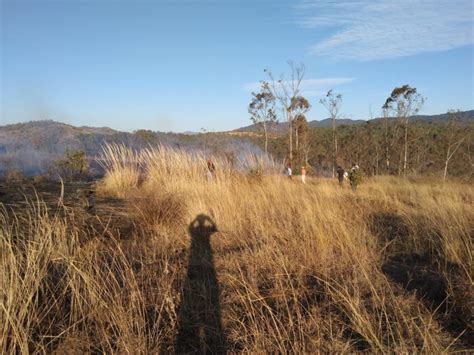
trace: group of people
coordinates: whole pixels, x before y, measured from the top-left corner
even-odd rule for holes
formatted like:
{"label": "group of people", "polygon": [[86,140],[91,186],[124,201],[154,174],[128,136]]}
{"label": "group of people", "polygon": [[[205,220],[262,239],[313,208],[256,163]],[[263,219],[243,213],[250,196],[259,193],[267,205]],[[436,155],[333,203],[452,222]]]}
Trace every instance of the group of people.
{"label": "group of people", "polygon": [[344,179],[345,180],[349,180],[351,188],[355,191],[357,187],[361,180],[361,175],[360,168],[358,164],[352,164],[352,166],[348,173],[347,171],[343,171],[345,170],[340,166],[339,165],[336,171],[340,187],[341,185],[342,187]]}
{"label": "group of people", "polygon": [[[304,166],[302,166],[300,172],[301,179],[303,183],[306,183],[306,170]],[[289,179],[292,179],[293,172],[292,169],[290,165],[288,165],[286,170],[286,174]]]}
{"label": "group of people", "polygon": [[[360,183],[361,177],[360,169],[358,164],[353,163],[351,169],[347,172],[340,166],[337,167],[336,171],[339,184],[342,187],[344,180],[349,180],[352,190],[356,190],[359,183]],[[304,166],[302,166],[300,171],[301,181],[306,184],[306,170]],[[289,179],[292,179],[293,171],[289,164],[286,169],[286,174]]]}
{"label": "group of people", "polygon": [[[354,163],[349,171],[346,171],[340,166],[337,167],[336,172],[338,180],[340,186],[343,186],[344,180],[349,180],[351,188],[355,191],[357,187],[361,180],[361,175],[359,165]],[[207,180],[212,181],[215,176],[216,168],[212,160],[208,158],[207,163]],[[306,185],[306,178],[307,172],[305,166],[302,166],[300,170],[300,175],[302,183]],[[289,164],[286,169],[286,176],[291,180],[293,176],[293,170]]]}

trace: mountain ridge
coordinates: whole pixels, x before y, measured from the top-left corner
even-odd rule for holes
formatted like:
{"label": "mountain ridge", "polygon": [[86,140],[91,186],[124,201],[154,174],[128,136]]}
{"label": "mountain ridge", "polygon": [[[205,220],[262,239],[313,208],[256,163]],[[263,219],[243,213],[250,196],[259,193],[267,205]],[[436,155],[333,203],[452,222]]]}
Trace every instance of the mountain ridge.
{"label": "mountain ridge", "polygon": [[[415,122],[436,123],[446,122],[448,119],[448,113],[442,113],[444,114],[426,115],[420,115],[412,116],[408,118]],[[339,126],[347,125],[347,126],[363,124],[369,122],[378,122],[384,119],[383,116],[369,120],[341,118],[336,120],[336,125]],[[308,122],[308,126],[311,128],[326,128],[331,127],[332,123],[330,117],[322,120],[313,120]],[[474,110],[469,110],[467,111],[460,111],[461,119],[464,122],[468,122],[474,119]],[[256,132],[259,128],[254,124],[232,130],[235,132]],[[279,122],[276,128],[276,132],[283,132],[287,130],[287,122]],[[396,118],[389,118],[393,120]]]}

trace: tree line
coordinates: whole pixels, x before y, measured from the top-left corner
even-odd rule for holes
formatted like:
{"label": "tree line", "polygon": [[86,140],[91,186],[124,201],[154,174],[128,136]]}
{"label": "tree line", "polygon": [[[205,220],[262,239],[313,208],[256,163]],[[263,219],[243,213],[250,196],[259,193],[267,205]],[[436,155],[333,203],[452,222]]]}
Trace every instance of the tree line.
{"label": "tree line", "polygon": [[[396,175],[419,174],[438,175],[445,181],[449,175],[460,176],[471,179],[474,167],[471,153],[474,131],[472,121],[464,122],[461,112],[452,110],[448,112],[448,121],[441,123],[427,123],[411,119],[422,109],[426,99],[411,85],[403,85],[394,88],[381,107],[382,119],[376,120],[369,120],[366,124],[350,126],[338,125],[336,121],[340,118],[343,96],[331,89],[319,102],[326,110],[331,120],[331,128],[310,128],[305,115],[311,108],[309,101],[303,96],[301,88],[305,70],[304,65],[299,65],[289,62],[289,77],[282,76],[277,80],[269,70],[265,70],[268,79],[260,82],[260,91],[252,94],[248,109],[251,120],[262,132],[264,151],[286,161],[285,164],[295,167],[304,166],[320,174],[334,177],[338,166],[348,167],[353,163],[358,163],[367,175]],[[275,134],[274,129],[279,121],[287,123],[287,135]]]}

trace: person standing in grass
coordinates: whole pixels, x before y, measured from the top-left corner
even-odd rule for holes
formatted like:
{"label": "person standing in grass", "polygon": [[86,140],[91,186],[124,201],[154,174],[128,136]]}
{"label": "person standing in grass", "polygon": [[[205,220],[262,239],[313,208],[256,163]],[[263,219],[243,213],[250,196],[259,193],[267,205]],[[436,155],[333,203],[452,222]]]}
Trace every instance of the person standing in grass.
{"label": "person standing in grass", "polygon": [[301,179],[304,184],[306,183],[306,171],[304,166],[302,166],[301,169]]}
{"label": "person standing in grass", "polygon": [[288,165],[286,171],[287,176],[291,181],[292,177],[292,170],[290,165]]}
{"label": "person standing in grass", "polygon": [[361,179],[359,167],[357,164],[352,164],[352,167],[349,173],[349,179],[351,187],[353,191],[356,191],[357,187],[360,182]]}
{"label": "person standing in grass", "polygon": [[344,169],[340,166],[338,166],[336,171],[338,179],[339,185],[342,186],[343,184],[345,173]]}
{"label": "person standing in grass", "polygon": [[212,181],[214,177],[216,168],[215,167],[215,166],[211,159],[208,159],[207,162],[207,175],[208,181]]}

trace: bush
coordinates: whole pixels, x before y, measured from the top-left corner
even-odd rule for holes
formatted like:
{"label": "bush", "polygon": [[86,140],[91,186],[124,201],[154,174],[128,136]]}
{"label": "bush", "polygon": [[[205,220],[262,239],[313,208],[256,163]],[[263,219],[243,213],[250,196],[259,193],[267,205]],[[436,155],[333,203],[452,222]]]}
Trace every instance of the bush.
{"label": "bush", "polygon": [[25,178],[22,172],[18,170],[10,170],[5,172],[4,177],[7,183],[15,183],[22,182]]}
{"label": "bush", "polygon": [[32,178],[34,184],[37,185],[43,184],[49,180],[50,180],[50,178],[47,174],[43,173],[44,174],[35,174]]}
{"label": "bush", "polygon": [[247,177],[249,181],[258,182],[262,182],[263,180],[264,172],[263,174],[263,169],[259,168],[254,168],[250,169],[247,175]]}
{"label": "bush", "polygon": [[164,193],[156,193],[151,195],[148,195],[133,201],[132,205],[136,215],[136,222],[148,229],[153,229],[159,226],[159,227],[172,228],[184,223],[184,219],[187,209],[187,205],[183,196],[178,193],[173,193],[168,192]]}
{"label": "bush", "polygon": [[80,181],[84,180],[88,177],[89,171],[89,165],[86,159],[85,152],[80,150],[66,150],[66,151],[63,157],[55,161],[54,165],[58,173],[63,179],[71,181]]}

